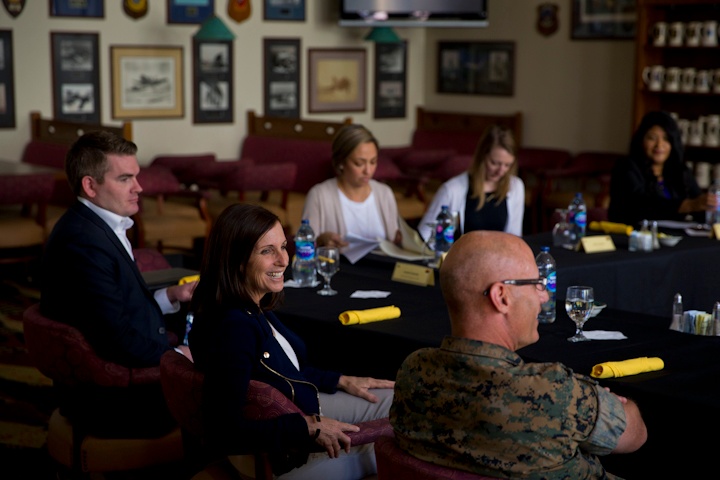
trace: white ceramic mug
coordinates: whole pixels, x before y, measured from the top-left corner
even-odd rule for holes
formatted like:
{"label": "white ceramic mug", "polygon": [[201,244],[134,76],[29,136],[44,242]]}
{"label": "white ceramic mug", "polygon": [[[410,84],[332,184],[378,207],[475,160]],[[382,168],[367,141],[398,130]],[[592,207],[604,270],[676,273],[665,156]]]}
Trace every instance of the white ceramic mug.
{"label": "white ceramic mug", "polygon": [[681,141],[684,145],[688,143],[689,133],[689,125],[690,123],[688,119],[681,118],[677,120],[678,127],[681,133]]}
{"label": "white ceramic mug", "polygon": [[[696,120],[689,121],[689,129],[688,140],[687,144],[693,146],[702,146],[704,139],[704,117],[700,117]],[[698,169],[695,171],[699,171],[700,164],[698,164]]]}
{"label": "white ceramic mug", "polygon": [[694,22],[689,22],[685,31],[685,37],[684,42],[686,46],[695,47],[699,46],[703,35],[703,23],[698,21],[692,21]]}
{"label": "white ceramic mug", "polygon": [[681,22],[672,22],[668,28],[668,46],[682,46],[684,41],[685,25]]}
{"label": "white ceramic mug", "polygon": [[695,177],[698,184],[701,188],[707,188],[710,183],[710,164],[706,162],[698,162],[695,166]]}
{"label": "white ceramic mug", "polygon": [[691,67],[687,67],[682,70],[681,85],[681,90],[684,92],[689,93],[695,91],[695,81],[697,72],[695,68]]}
{"label": "white ceramic mug", "polygon": [[665,74],[665,68],[661,65],[655,65],[653,66],[646,66],[643,70],[642,77],[647,86],[649,90],[656,91],[662,90]]}
{"label": "white ceramic mug", "polygon": [[709,70],[699,70],[696,75],[695,82],[695,91],[698,93],[709,93],[713,78],[713,73]]}
{"label": "white ceramic mug", "polygon": [[705,128],[704,145],[710,147],[716,147],[720,146],[720,115],[714,114],[712,115],[708,115],[705,120]]}
{"label": "white ceramic mug", "polygon": [[679,67],[668,67],[665,72],[665,90],[669,92],[675,92],[679,91],[680,87],[680,82],[682,71]]}
{"label": "white ceramic mug", "polygon": [[717,28],[717,21],[713,20],[708,20],[702,23],[702,32],[701,45],[708,47],[713,47],[718,45]]}
{"label": "white ceramic mug", "polygon": [[666,22],[656,22],[653,26],[651,34],[652,40],[652,44],[655,46],[665,46],[667,41],[668,25]]}

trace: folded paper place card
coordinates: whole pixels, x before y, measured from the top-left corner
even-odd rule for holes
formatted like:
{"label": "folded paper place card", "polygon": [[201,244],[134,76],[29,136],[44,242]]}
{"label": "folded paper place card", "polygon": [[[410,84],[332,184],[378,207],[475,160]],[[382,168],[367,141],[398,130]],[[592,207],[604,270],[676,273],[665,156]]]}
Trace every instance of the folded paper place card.
{"label": "folded paper place card", "polygon": [[339,319],[343,325],[361,324],[397,318],[401,317],[401,313],[399,307],[391,306],[362,310],[351,310],[343,312],[339,315]]}
{"label": "folded paper place card", "polygon": [[586,253],[594,253],[612,251],[616,250],[614,243],[609,235],[595,235],[591,236],[586,236],[581,239],[580,246]]}
{"label": "folded paper place card", "polygon": [[392,280],[422,286],[430,286],[434,285],[434,269],[427,266],[404,263],[405,262],[396,262],[392,276]]}
{"label": "folded paper place card", "polygon": [[664,361],[658,357],[638,357],[640,358],[631,359],[623,361],[605,362],[594,366],[591,372],[591,376],[597,378],[607,378],[620,377],[655,371],[664,369]]}

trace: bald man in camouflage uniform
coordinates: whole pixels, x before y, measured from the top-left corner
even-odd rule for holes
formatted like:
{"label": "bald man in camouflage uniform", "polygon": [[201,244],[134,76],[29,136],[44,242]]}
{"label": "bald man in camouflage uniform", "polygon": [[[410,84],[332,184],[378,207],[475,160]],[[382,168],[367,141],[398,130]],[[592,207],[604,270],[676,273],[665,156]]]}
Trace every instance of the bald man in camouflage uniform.
{"label": "bald man in camouflage uniform", "polygon": [[[647,439],[647,430],[636,404],[601,387],[589,377],[575,373],[560,363],[525,363],[515,351],[539,340],[537,316],[548,296],[529,247],[521,238],[501,232],[477,231],[464,234],[451,248],[440,270],[440,282],[451,320],[452,334],[444,339],[440,348],[427,348],[416,351],[405,360],[398,373],[390,419],[401,448],[414,456],[433,463],[489,476],[530,479],[564,479],[617,478],[604,470],[597,455],[631,452],[641,447]],[[520,279],[524,282],[503,283],[510,279]]]}

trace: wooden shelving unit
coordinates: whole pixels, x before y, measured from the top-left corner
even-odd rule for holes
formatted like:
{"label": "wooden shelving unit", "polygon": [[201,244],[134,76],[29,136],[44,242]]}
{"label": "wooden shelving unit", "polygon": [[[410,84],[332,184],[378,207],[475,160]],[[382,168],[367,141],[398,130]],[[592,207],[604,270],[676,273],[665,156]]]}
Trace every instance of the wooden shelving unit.
{"label": "wooden shelving unit", "polygon": [[[720,93],[713,93],[712,86],[710,93],[652,91],[648,89],[642,77],[643,69],[647,66],[662,65],[666,68],[673,67],[687,68],[692,67],[698,70],[715,70],[720,68],[720,45],[712,47],[704,46],[693,47],[687,46],[653,46],[652,29],[656,22],[683,22],[715,20],[720,23],[720,0],[638,0],[638,18],[636,44],[635,87],[633,118],[633,129],[637,126],[645,113],[652,110],[663,110],[677,113],[680,118],[695,120],[699,117],[714,114],[720,114]],[[720,148],[686,145],[686,160],[694,163],[701,162],[720,163]]]}

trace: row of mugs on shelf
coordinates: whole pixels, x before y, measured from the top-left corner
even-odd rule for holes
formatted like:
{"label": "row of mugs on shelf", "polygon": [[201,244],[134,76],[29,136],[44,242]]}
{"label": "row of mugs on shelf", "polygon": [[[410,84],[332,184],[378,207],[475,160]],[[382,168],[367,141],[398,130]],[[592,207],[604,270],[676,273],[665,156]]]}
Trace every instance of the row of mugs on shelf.
{"label": "row of mugs on shelf", "polygon": [[678,67],[665,67],[661,65],[645,66],[642,72],[642,78],[649,90],[654,91],[682,92],[687,93],[712,93],[720,94],[720,68],[712,70],[701,70],[691,67],[684,68]]}
{"label": "row of mugs on shelf", "polygon": [[678,47],[683,46],[696,47],[700,46],[713,47],[718,45],[718,22],[714,20],[705,20],[707,21],[675,22],[668,23],[663,21],[655,23],[651,30],[652,44],[659,47],[666,46]]}
{"label": "row of mugs on shelf", "polygon": [[675,120],[681,133],[681,137],[683,145],[695,146],[720,147],[720,115],[716,114],[701,116],[694,120],[679,118],[678,113],[672,112],[671,115]]}
{"label": "row of mugs on shelf", "polygon": [[[709,187],[714,181],[720,179],[720,164],[711,165],[709,162],[696,162],[694,166],[695,179],[699,187],[704,189]],[[691,163],[687,165],[692,169],[693,165]]]}

